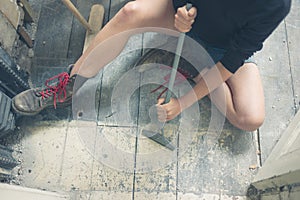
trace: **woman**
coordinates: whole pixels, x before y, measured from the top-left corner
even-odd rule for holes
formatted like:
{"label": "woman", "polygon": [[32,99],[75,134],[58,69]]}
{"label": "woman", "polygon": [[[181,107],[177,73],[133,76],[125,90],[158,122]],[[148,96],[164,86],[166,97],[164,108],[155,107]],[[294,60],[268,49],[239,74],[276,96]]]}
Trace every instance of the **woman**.
{"label": "woman", "polygon": [[[204,46],[215,62],[215,65],[195,76],[196,85],[191,91],[177,99],[173,97],[170,102],[162,105],[163,99],[158,99],[158,116],[161,121],[173,119],[188,107],[208,94],[213,102],[232,124],[241,129],[248,131],[252,131],[256,129],[263,123],[265,114],[264,109],[264,93],[258,68],[249,58],[257,51],[261,49],[263,41],[269,36],[288,13],[290,9],[290,0],[231,0],[227,1],[219,0],[198,0],[192,1],[193,6],[188,12],[185,7],[187,1],[179,0],[136,0],[128,3],[112,18],[98,34],[90,46],[74,65],[70,73],[64,76],[58,83],[59,87],[42,90],[32,89],[21,93],[13,99],[13,106],[17,113],[30,115],[35,114],[47,107],[58,104],[63,104],[72,98],[72,86],[82,64],[95,47],[110,37],[128,30],[145,27],[160,27],[185,32],[195,40]],[[114,47],[114,53],[107,56],[102,56],[99,65],[104,66],[117,56],[127,42],[129,35],[113,44],[109,44]],[[66,96],[58,101],[58,90],[66,90]],[[226,101],[218,101],[219,97],[225,94]],[[221,78],[215,78],[219,74]]]}

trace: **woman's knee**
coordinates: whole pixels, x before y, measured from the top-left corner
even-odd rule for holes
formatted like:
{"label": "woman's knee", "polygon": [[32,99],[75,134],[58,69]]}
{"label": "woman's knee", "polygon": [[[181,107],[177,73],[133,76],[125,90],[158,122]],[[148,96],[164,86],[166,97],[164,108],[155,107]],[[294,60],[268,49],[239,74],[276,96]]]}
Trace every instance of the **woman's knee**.
{"label": "woman's knee", "polygon": [[141,21],[142,17],[142,6],[139,4],[141,3],[136,1],[133,1],[129,2],[120,10],[118,19],[119,19],[121,23],[138,23],[138,21]]}
{"label": "woman's knee", "polygon": [[137,13],[139,10],[139,3],[136,1],[133,1],[129,2],[124,6],[123,7],[121,10],[122,11],[124,15],[131,16],[134,14],[138,14]]}
{"label": "woman's knee", "polygon": [[241,116],[239,116],[238,120],[237,118],[237,122],[236,126],[241,129],[247,131],[254,131],[258,129],[263,123],[265,119],[265,113],[263,112],[260,113],[253,114],[249,114]]}
{"label": "woman's knee", "polygon": [[166,0],[160,0],[152,1],[146,0],[148,1],[130,1],[119,11],[118,15],[118,19],[121,24],[126,24],[130,28],[132,27],[137,28],[142,27],[149,26],[153,27],[154,26],[169,28],[173,28],[174,22],[174,10],[172,5],[171,7],[170,1]]}

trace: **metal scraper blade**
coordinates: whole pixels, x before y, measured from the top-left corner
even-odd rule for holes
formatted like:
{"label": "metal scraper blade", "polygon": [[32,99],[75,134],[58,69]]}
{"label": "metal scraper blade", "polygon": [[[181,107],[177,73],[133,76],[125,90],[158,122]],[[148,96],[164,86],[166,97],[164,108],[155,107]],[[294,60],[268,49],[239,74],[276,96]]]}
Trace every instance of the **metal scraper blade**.
{"label": "metal scraper blade", "polygon": [[175,148],[168,139],[165,138],[162,134],[155,132],[147,130],[143,130],[142,133],[145,136],[159,144],[171,150],[171,151],[175,150]]}

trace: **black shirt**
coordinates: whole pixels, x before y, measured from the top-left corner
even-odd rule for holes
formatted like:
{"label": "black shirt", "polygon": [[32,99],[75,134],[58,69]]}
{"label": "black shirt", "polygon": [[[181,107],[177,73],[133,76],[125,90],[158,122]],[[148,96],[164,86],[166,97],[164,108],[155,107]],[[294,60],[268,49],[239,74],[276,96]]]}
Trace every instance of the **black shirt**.
{"label": "black shirt", "polygon": [[[233,73],[254,53],[262,49],[264,41],[274,30],[289,12],[291,4],[291,0],[196,0],[190,1],[197,9],[197,15],[191,31],[196,34],[204,41],[216,47],[226,49],[226,53],[220,61],[227,69]],[[174,7],[176,9],[186,4],[188,0],[173,0]]]}

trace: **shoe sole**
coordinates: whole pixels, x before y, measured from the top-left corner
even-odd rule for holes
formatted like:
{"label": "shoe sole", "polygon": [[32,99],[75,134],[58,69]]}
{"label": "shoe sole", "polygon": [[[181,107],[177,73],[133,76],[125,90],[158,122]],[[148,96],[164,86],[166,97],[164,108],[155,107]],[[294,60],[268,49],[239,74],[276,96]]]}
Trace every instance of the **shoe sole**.
{"label": "shoe sole", "polygon": [[[42,111],[48,108],[53,107],[54,109],[54,106],[50,105],[45,107],[39,111],[35,112],[27,112],[19,110],[16,107],[14,103],[14,100],[12,100],[12,104],[11,105],[13,109],[13,113],[14,111],[17,115],[18,114],[25,116],[32,116],[36,115]],[[68,106],[72,104],[72,97],[71,99],[65,102],[61,103],[57,105],[57,108],[63,108]]]}

